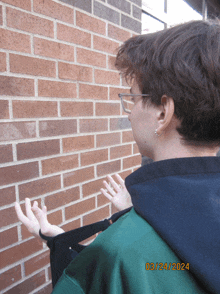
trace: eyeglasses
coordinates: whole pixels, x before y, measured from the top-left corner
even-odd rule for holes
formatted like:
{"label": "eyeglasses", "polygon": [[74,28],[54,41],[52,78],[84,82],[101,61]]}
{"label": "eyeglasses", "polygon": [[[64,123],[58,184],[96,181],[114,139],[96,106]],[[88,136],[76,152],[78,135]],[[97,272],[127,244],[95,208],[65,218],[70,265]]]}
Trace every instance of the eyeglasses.
{"label": "eyeglasses", "polygon": [[121,100],[123,110],[127,113],[131,113],[132,107],[133,109],[134,101],[134,97],[138,97],[139,96],[144,97],[148,97],[151,95],[147,94],[131,94],[123,93],[119,93],[118,95]]}

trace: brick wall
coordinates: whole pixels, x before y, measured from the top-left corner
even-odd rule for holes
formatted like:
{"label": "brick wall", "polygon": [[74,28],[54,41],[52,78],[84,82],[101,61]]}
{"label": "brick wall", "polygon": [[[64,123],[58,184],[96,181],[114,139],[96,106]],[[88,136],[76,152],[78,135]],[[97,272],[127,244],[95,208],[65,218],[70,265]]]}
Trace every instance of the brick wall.
{"label": "brick wall", "polygon": [[79,227],[110,216],[113,211],[111,205],[99,191],[107,174],[119,173],[124,178],[141,165],[141,158],[133,138],[129,122],[123,114],[117,94],[128,91],[128,87],[114,68],[114,59],[117,47],[125,40],[141,31],[141,0],[103,0],[99,1],[85,0],[5,0],[0,2],[0,165],[0,206],[0,293],[51,293],[51,275],[49,265],[49,250],[30,235],[17,219],[14,209],[14,202],[19,201],[24,210],[24,199],[27,197],[47,205],[49,221],[68,230]]}

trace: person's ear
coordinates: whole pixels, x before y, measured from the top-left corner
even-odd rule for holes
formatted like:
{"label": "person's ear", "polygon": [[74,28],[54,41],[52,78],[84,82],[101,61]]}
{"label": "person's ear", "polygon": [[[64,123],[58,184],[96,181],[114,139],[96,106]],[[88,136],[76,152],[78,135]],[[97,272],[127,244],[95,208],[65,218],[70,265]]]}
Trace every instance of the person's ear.
{"label": "person's ear", "polygon": [[174,102],[172,97],[168,97],[167,95],[163,95],[161,99],[161,104],[158,109],[157,116],[157,133],[158,135],[162,134],[165,129],[169,126],[174,115],[175,107]]}

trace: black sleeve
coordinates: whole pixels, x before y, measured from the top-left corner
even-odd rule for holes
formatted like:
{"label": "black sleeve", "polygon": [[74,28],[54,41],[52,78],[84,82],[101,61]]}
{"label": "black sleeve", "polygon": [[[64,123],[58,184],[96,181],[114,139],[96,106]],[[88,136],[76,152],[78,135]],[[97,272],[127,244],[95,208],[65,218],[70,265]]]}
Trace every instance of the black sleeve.
{"label": "black sleeve", "polygon": [[50,260],[52,276],[52,284],[53,288],[58,280],[61,276],[64,270],[69,264],[86,246],[79,244],[82,241],[101,231],[103,231],[108,228],[111,223],[111,221],[114,222],[124,214],[132,208],[129,208],[114,214],[110,219],[106,219],[102,221],[72,230],[58,235],[54,237],[48,237],[44,235],[39,231],[41,238],[47,241],[47,245],[50,249]]}

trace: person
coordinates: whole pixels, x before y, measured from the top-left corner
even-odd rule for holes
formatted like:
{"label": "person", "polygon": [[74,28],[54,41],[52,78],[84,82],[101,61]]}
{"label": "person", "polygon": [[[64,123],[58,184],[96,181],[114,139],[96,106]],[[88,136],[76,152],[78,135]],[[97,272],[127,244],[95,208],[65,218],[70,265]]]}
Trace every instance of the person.
{"label": "person", "polygon": [[56,294],[101,293],[116,294],[124,293],[147,294],[178,293],[183,294],[220,293],[220,158],[216,156],[220,145],[220,20],[203,20],[190,22],[154,33],[132,37],[121,46],[116,57],[116,66],[131,86],[130,101],[127,94],[119,94],[123,108],[128,114],[134,137],[141,154],[153,160],[150,164],[141,167],[131,174],[125,180],[125,186],[132,199],[133,207],[128,209],[87,247],[80,252],[63,272],[52,293]]}

